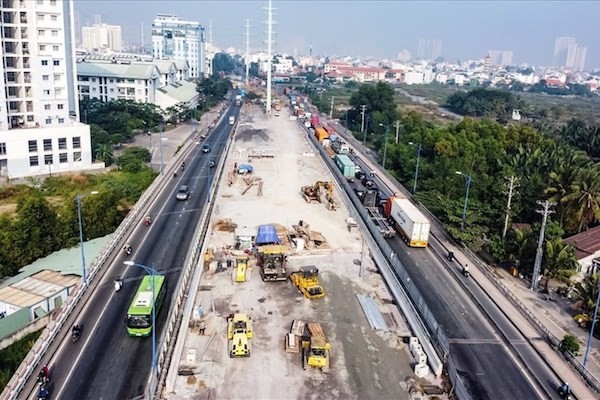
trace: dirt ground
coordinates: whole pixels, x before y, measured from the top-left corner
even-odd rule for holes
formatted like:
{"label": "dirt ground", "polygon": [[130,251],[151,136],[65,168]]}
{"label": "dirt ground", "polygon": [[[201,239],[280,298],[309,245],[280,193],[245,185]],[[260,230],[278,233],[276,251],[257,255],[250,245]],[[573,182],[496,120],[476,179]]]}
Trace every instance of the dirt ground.
{"label": "dirt ground", "polygon": [[[391,298],[366,249],[363,259],[363,275],[359,278],[362,238],[357,230],[348,231],[346,224],[347,212],[337,195],[338,211],[329,211],[324,204],[305,202],[299,189],[318,180],[331,180],[322,162],[312,151],[304,135],[284,110],[280,117],[266,118],[258,107],[246,105],[225,167],[232,170],[234,163],[251,163],[254,168],[254,175],[263,179],[262,197],[254,186],[245,195],[240,194],[246,186],[238,176],[235,183],[229,185],[225,176],[217,195],[218,205],[213,216],[213,226],[219,220],[230,219],[239,227],[246,226],[254,228],[262,224],[277,223],[288,228],[302,220],[325,237],[330,248],[296,251],[289,256],[288,273],[304,265],[316,265],[320,271],[320,279],[326,295],[323,299],[308,300],[289,282],[263,282],[256,266],[251,265],[248,282],[234,283],[231,269],[216,274],[216,263],[212,262],[203,275],[195,303],[201,309],[206,328],[204,335],[200,335],[197,316],[192,318],[179,368],[192,375],[178,376],[172,399],[408,399],[414,376],[411,367],[414,362],[402,338],[411,334],[397,308],[391,304]],[[300,354],[285,353],[284,339],[295,319],[321,323],[331,348],[331,366],[329,374],[316,369],[303,370]],[[235,312],[247,313],[253,320],[254,336],[251,340],[251,357],[232,359],[228,353],[226,317]],[[389,332],[372,330],[356,297],[358,293],[374,295],[390,328]],[[234,233],[215,230],[207,237],[210,248],[217,254],[225,248],[234,245]],[[251,150],[275,150],[277,157],[248,160],[247,155]]]}

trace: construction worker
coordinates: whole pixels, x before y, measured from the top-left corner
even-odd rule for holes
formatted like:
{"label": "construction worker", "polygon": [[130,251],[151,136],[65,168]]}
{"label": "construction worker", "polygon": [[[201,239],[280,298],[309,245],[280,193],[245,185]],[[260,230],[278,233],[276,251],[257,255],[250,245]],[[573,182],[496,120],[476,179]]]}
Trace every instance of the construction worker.
{"label": "construction worker", "polygon": [[206,326],[205,321],[201,321],[199,327],[199,333],[200,335],[204,335],[205,334],[205,330]]}

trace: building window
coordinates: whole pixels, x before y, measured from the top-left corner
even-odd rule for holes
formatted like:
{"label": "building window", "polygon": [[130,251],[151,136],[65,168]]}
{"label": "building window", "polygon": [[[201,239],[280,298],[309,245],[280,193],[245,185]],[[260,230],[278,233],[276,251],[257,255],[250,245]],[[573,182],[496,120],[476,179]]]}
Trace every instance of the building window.
{"label": "building window", "polygon": [[39,29],[38,32],[38,36],[45,36],[45,30],[41,29]]}
{"label": "building window", "polygon": [[92,80],[92,82],[96,82],[96,78],[92,78],[91,82]]}
{"label": "building window", "polygon": [[45,51],[46,47],[45,45],[39,45],[39,50],[41,51]]}
{"label": "building window", "polygon": [[50,90],[45,90],[43,91],[44,95],[50,95]]}
{"label": "building window", "polygon": [[46,118],[45,121],[46,124],[51,124],[52,122],[51,118]]}
{"label": "building window", "polygon": [[110,84],[111,83],[114,83],[114,80],[113,79],[109,79]]}
{"label": "building window", "polygon": [[60,124],[63,124],[65,120],[63,119],[65,118],[59,118],[58,121]]}
{"label": "building window", "polygon": [[43,5],[43,0],[37,0],[37,5]]}
{"label": "building window", "polygon": [[30,167],[40,166],[39,165],[39,157],[37,156],[31,156],[29,157]]}
{"label": "building window", "polygon": [[74,152],[73,155],[73,160],[76,162],[80,162],[81,160],[81,154],[83,153],[79,152]]}
{"label": "building window", "polygon": [[49,104],[45,104],[44,107],[45,110],[49,110],[51,109],[51,105]]}
{"label": "building window", "polygon": [[81,137],[74,137],[72,138],[73,148],[76,149],[81,149]]}
{"label": "building window", "polygon": [[57,15],[52,15],[50,16],[51,20],[52,21],[57,21]]}
{"label": "building window", "polygon": [[54,80],[56,81],[60,81],[61,79],[61,75],[59,74],[54,74]]}
{"label": "building window", "polygon": [[58,141],[59,150],[63,150],[67,149],[67,139],[65,138],[59,138]]}
{"label": "building window", "polygon": [[58,31],[56,30],[52,30],[51,33],[52,31],[52,36],[55,37],[59,36],[58,35]]}
{"label": "building window", "polygon": [[56,4],[56,0],[50,0],[50,5],[52,6],[56,6],[57,2]]}
{"label": "building window", "polygon": [[44,155],[44,161],[45,165],[49,165],[53,164],[53,155],[51,154],[48,154]]}
{"label": "building window", "polygon": [[60,96],[62,93],[62,89],[58,88],[56,88],[55,91],[55,95]]}
{"label": "building window", "polygon": [[53,47],[53,51],[59,51],[59,46],[58,45],[54,45]]}
{"label": "building window", "polygon": [[47,66],[48,64],[48,60],[42,60],[41,63],[42,66]]}
{"label": "building window", "polygon": [[58,66],[60,65],[60,61],[58,60],[53,60],[53,64],[54,66]]}
{"label": "building window", "polygon": [[43,75],[42,78],[44,81],[48,81],[49,79],[49,75]]}
{"label": "building window", "polygon": [[0,143],[0,155],[6,155],[6,143]]}
{"label": "building window", "polygon": [[59,156],[59,162],[62,163],[66,163],[68,162],[68,158],[67,153],[60,153]]}
{"label": "building window", "polygon": [[28,142],[29,152],[37,152],[37,141],[35,140],[29,140]]}
{"label": "building window", "polygon": [[62,110],[64,109],[64,105],[62,104],[58,104],[57,107],[57,109]]}
{"label": "building window", "polygon": [[44,21],[44,19],[45,15],[43,14],[38,14],[37,16],[37,20],[40,21]]}
{"label": "building window", "polygon": [[51,139],[44,139],[43,141],[44,151],[51,151],[52,149],[52,143]]}

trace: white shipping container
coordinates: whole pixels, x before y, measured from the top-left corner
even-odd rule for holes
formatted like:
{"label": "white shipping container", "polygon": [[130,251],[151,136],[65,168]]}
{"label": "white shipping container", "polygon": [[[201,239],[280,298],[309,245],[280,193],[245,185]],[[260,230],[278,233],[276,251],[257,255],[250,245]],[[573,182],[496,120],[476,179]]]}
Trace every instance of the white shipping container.
{"label": "white shipping container", "polygon": [[404,235],[408,245],[412,247],[427,247],[428,243],[430,228],[430,222],[408,199],[394,198],[391,205],[390,215]]}

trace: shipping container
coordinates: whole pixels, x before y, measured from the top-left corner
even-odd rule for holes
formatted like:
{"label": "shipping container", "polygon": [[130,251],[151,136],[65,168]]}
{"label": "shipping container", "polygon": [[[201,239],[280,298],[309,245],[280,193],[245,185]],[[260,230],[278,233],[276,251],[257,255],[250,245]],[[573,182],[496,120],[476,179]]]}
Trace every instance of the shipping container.
{"label": "shipping container", "polygon": [[315,129],[315,136],[320,143],[322,143],[325,138],[326,140],[329,136],[325,129],[321,127],[319,127]]}
{"label": "shipping container", "polygon": [[325,130],[326,130],[329,135],[333,135],[337,134],[336,130],[330,126],[328,125],[324,125]]}
{"label": "shipping container", "polygon": [[416,207],[411,201],[405,198],[389,197],[384,210],[386,215],[394,221],[395,225],[407,244],[411,247],[427,247],[430,230],[430,222]]}
{"label": "shipping container", "polygon": [[336,163],[336,164],[342,173],[345,177],[354,177],[355,173],[355,165],[353,161],[346,155],[336,155],[335,159]]}

